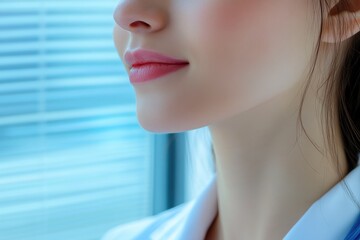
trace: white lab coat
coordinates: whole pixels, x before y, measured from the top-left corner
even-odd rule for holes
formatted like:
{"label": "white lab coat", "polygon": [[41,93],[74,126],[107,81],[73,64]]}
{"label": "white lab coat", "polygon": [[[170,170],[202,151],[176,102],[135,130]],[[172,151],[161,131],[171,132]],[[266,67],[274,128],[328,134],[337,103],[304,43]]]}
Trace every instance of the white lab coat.
{"label": "white lab coat", "polygon": [[[101,240],[144,240],[148,239],[159,240],[203,240],[217,212],[217,200],[216,175],[214,175],[201,193],[197,197],[190,201],[151,217],[146,218],[113,228]],[[286,240],[316,240],[337,240],[344,239],[360,214],[360,211],[351,199],[341,182],[339,182],[312,205],[290,230],[284,238]],[[360,202],[360,166],[358,166],[345,177],[345,180],[352,192],[354,197]]]}

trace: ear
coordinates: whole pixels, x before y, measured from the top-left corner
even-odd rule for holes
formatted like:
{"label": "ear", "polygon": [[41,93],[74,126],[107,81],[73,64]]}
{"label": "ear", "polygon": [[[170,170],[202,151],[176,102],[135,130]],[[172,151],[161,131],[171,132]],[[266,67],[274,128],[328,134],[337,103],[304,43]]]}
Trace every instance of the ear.
{"label": "ear", "polygon": [[323,32],[321,38],[323,42],[331,43],[335,43],[343,41],[351,37],[360,31],[360,0],[333,0],[330,5],[329,9],[326,13],[325,12],[326,16],[323,22]]}

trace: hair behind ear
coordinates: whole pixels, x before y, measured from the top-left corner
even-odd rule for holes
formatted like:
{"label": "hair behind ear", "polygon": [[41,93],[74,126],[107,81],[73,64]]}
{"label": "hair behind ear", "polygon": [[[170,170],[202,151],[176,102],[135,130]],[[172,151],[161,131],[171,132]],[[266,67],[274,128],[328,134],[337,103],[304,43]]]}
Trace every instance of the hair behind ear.
{"label": "hair behind ear", "polygon": [[360,10],[360,1],[355,1],[341,0],[332,7],[330,11],[330,15],[335,15],[343,11],[351,12],[355,12]]}

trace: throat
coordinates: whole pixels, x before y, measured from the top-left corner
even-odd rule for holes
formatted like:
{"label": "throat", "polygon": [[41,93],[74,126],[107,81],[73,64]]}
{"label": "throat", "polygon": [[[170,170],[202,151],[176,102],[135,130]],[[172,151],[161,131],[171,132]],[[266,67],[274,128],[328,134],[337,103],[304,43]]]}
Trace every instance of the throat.
{"label": "throat", "polygon": [[[330,159],[325,159],[320,156],[314,155],[307,159],[303,159],[301,150],[296,148],[289,154],[283,157],[273,158],[260,157],[257,159],[253,158],[247,161],[242,161],[235,157],[234,159],[226,158],[218,159],[217,170],[218,213],[209,228],[205,239],[211,240],[228,239],[282,239],[296,223],[311,205],[339,181],[339,176],[330,165],[320,163],[330,163]],[[317,163],[308,159],[319,160],[318,164]]]}

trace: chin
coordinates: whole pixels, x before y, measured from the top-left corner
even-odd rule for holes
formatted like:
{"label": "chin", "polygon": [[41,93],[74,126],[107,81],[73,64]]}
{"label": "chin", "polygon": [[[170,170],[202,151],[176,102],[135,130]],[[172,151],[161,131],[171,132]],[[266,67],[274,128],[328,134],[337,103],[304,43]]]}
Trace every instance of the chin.
{"label": "chin", "polygon": [[151,132],[160,134],[163,133],[176,133],[185,131],[190,130],[185,128],[180,128],[179,125],[175,126],[175,124],[168,122],[167,122],[163,119],[160,121],[152,121],[148,119],[139,118],[139,123],[144,130]]}
{"label": "chin", "polygon": [[182,121],[178,119],[175,120],[171,118],[161,117],[157,118],[152,115],[150,116],[143,116],[140,114],[138,114],[138,120],[141,127],[150,132],[162,134],[160,133],[176,133],[183,132],[195,129],[202,127],[203,126],[195,126],[189,122]]}

